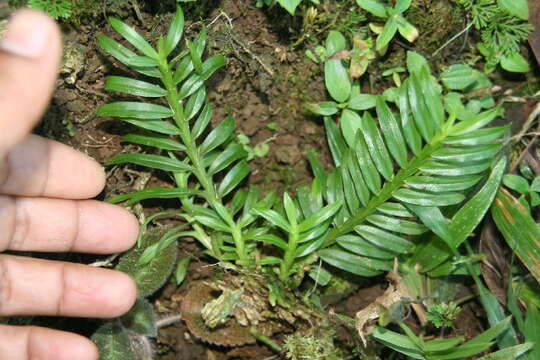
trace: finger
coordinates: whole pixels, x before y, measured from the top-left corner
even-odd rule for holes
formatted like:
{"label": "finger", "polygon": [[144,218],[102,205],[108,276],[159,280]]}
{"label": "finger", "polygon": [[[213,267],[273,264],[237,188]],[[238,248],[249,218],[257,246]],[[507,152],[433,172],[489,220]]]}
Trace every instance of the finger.
{"label": "finger", "polygon": [[5,158],[4,166],[0,168],[0,193],[27,196],[39,196],[74,199],[84,199],[94,197],[103,189],[105,182],[105,175],[101,166],[95,161],[89,157],[63,144],[34,135],[30,135],[13,147]]}
{"label": "finger", "polygon": [[0,86],[1,90],[0,95],[0,154],[25,137],[38,120],[46,108],[53,90],[61,56],[61,41],[59,29],[53,21],[43,13],[26,9],[17,12],[11,20],[4,38],[0,43]]}
{"label": "finger", "polygon": [[0,230],[0,251],[8,250],[27,251],[86,252],[105,254],[123,251],[131,247],[136,240],[138,232],[138,220],[126,210],[118,206],[92,200],[69,200],[38,198],[24,198],[5,196],[0,196]]}
{"label": "finger", "polygon": [[129,276],[121,272],[78,264],[29,258],[10,255],[0,255],[0,316],[31,315],[68,316],[106,318],[119,316],[128,311],[134,303],[136,295],[136,286]]}
{"label": "finger", "polygon": [[48,360],[98,360],[98,352],[96,346],[89,340],[79,335],[71,333],[32,326],[12,326],[0,325],[0,359],[21,360],[29,360],[33,359]]}

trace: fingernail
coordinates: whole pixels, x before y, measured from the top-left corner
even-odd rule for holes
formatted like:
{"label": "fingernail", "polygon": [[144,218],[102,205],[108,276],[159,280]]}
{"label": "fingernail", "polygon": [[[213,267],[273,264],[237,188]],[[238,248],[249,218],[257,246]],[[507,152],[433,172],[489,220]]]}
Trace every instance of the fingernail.
{"label": "fingernail", "polygon": [[15,14],[9,22],[4,38],[0,40],[0,51],[7,52],[19,56],[30,58],[37,58],[43,54],[51,33],[51,20],[44,15],[36,11],[26,10],[21,10]]}

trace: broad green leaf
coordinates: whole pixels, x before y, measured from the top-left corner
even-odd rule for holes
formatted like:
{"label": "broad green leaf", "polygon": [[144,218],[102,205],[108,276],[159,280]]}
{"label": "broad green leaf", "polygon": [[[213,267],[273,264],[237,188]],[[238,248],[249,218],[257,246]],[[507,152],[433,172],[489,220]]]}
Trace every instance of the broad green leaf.
{"label": "broad green leaf", "polygon": [[398,32],[408,41],[412,43],[413,42],[418,38],[419,34],[418,29],[406,20],[403,16],[399,15],[396,16],[396,21],[398,29]]}
{"label": "broad green leaf", "polygon": [[407,10],[411,5],[412,0],[398,0],[394,8],[396,10],[401,13]]}
{"label": "broad green leaf", "polygon": [[448,88],[454,90],[462,90],[468,88],[476,82],[476,78],[472,75],[474,74],[474,69],[467,65],[463,64],[455,64],[450,66],[447,70],[440,75],[440,78],[443,84]]}
{"label": "broad green leaf", "polygon": [[356,141],[356,134],[360,128],[362,119],[357,113],[348,109],[344,109],[341,115],[340,122],[341,132],[349,148],[354,148]]}
{"label": "broad green leaf", "polygon": [[234,118],[229,115],[216,127],[210,132],[204,141],[200,146],[200,153],[205,154],[209,152],[222,144],[230,138],[235,128]]}
{"label": "broad green leaf", "polygon": [[332,30],[328,34],[325,44],[326,46],[326,56],[329,57],[333,56],[337,51],[345,50],[347,46],[347,42],[345,36],[338,31]]}
{"label": "broad green leaf", "polygon": [[516,191],[521,194],[527,193],[529,190],[529,185],[528,181],[524,178],[520,176],[512,174],[505,174],[503,178],[503,184],[507,186],[509,188]]}
{"label": "broad green leaf", "polygon": [[369,277],[375,276],[381,273],[380,271],[374,270],[366,267],[367,263],[366,262],[367,258],[351,254],[337,248],[329,248],[322,250],[318,253],[321,259],[331,265],[335,267],[352,273],[357,275]]}
{"label": "broad green leaf", "polygon": [[135,358],[135,354],[132,348],[130,339],[127,333],[118,322],[108,322],[98,328],[98,329],[92,336],[91,340],[97,345],[100,355],[99,360],[131,360]]}
{"label": "broad green leaf", "polygon": [[387,18],[388,15],[386,10],[386,6],[382,3],[377,0],[356,0],[356,3],[363,9],[378,17],[383,18]]}
{"label": "broad green leaf", "polygon": [[359,111],[362,110],[366,110],[375,107],[376,103],[377,96],[372,94],[362,94],[351,94],[348,104],[348,108]]}
{"label": "broad green leaf", "polygon": [[152,120],[152,119],[145,120],[133,119],[121,119],[124,121],[141,128],[148,130],[157,132],[162,134],[171,135],[179,135],[179,129],[174,125],[166,121],[161,120],[157,119]]}
{"label": "broad green leaf", "polygon": [[115,269],[127,273],[134,280],[137,285],[139,296],[149,296],[159,289],[163,285],[170,275],[173,270],[177,257],[177,246],[174,241],[168,246],[157,254],[148,264],[141,265],[139,261],[146,249],[146,248],[158,243],[164,232],[155,231],[153,232],[148,232],[144,235],[143,246],[138,248],[133,248],[122,257]]}
{"label": "broad green leaf", "polygon": [[351,83],[347,69],[341,59],[330,59],[325,62],[325,68],[324,72],[325,78],[325,84],[328,91],[332,98],[337,102],[342,103],[348,100],[351,93]]}
{"label": "broad green leaf", "polygon": [[170,26],[166,38],[165,43],[166,55],[170,54],[177,46],[182,36],[184,28],[184,15],[181,7],[177,6],[176,10],[175,17]]}
{"label": "broad green leaf", "polygon": [[132,95],[146,97],[164,97],[167,93],[164,89],[157,85],[142,81],[126,77],[118,76],[109,76],[106,80],[105,89],[107,90],[121,92]]}
{"label": "broad green leaf", "polygon": [[512,72],[524,73],[530,71],[530,66],[526,59],[519,53],[514,53],[509,56],[501,56],[500,61],[501,67],[506,70]]}
{"label": "broad green leaf", "polygon": [[284,8],[292,15],[294,15],[296,8],[299,5],[302,0],[277,0],[278,3]]}
{"label": "broad green leaf", "polygon": [[112,17],[108,19],[110,24],[113,28],[116,31],[126,39],[131,44],[145,55],[153,59],[158,59],[159,57],[157,53],[151,45],[139,34],[132,28],[120,20]]}
{"label": "broad green leaf", "polygon": [[509,246],[522,262],[529,270],[538,283],[540,280],[540,228],[531,215],[529,210],[510,194],[502,188],[499,191],[491,209],[493,217],[498,228],[501,232]]}
{"label": "broad green leaf", "polygon": [[131,163],[152,168],[168,171],[175,172],[180,172],[192,170],[190,166],[179,160],[163,156],[150,154],[141,154],[135,153],[133,154],[119,154],[115,156],[110,160],[106,164],[107,166],[125,163]]}
{"label": "broad green leaf", "polygon": [[157,337],[156,318],[152,305],[144,298],[139,297],[134,305],[130,310],[130,311],[119,318],[120,321],[126,330],[144,336]]}
{"label": "broad green leaf", "polygon": [[145,119],[161,119],[171,117],[175,114],[173,112],[170,108],[163,106],[154,104],[138,102],[115,102],[102,105],[96,111],[97,116],[104,116],[124,118]]}
{"label": "broad green leaf", "polygon": [[335,114],[339,111],[338,104],[334,102],[330,101],[325,101],[327,102],[309,103],[304,104],[305,108],[310,111],[316,114],[324,116],[330,116]]}
{"label": "broad green leaf", "polygon": [[147,146],[151,146],[166,150],[177,151],[185,151],[185,146],[174,140],[169,137],[154,135],[129,134],[121,138],[121,142],[128,142]]}
{"label": "broad green leaf", "polygon": [[529,18],[529,6],[527,0],[497,0],[497,3],[500,8],[505,9],[509,13],[514,16],[518,17],[523,20],[527,21]]}
{"label": "broad green leaf", "polygon": [[161,199],[182,198],[190,196],[203,194],[202,192],[197,190],[189,189],[169,188],[157,187],[152,187],[131,193],[119,195],[115,196],[108,201],[113,204],[122,202],[128,200],[128,206],[146,199]]}

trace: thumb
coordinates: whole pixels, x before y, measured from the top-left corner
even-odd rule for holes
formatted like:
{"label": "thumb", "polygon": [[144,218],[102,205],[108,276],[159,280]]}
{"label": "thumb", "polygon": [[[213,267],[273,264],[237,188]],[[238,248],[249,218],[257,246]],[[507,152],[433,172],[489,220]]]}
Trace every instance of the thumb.
{"label": "thumb", "polygon": [[15,13],[10,21],[5,36],[0,42],[0,154],[5,154],[8,149],[26,136],[41,117],[48,104],[55,85],[61,54],[61,41],[60,32],[54,21],[41,12],[30,10],[22,10]]}

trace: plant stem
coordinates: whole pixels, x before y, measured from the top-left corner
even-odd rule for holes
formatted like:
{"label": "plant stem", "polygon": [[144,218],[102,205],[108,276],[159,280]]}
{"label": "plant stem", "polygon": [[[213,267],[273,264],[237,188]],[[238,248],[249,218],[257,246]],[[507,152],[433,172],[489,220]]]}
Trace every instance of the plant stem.
{"label": "plant stem", "polygon": [[[180,137],[186,148],[185,153],[191,162],[194,174],[204,190],[204,195],[210,206],[215,210],[220,209],[226,211],[228,216],[222,218],[231,229],[240,265],[247,265],[249,261],[240,227],[236,223],[222,202],[215,189],[211,176],[207,173],[205,168],[202,164],[202,159],[200,155],[199,150],[190,129],[188,120],[185,118],[183,105],[179,96],[177,87],[173,79],[173,73],[171,67],[164,55],[160,61],[159,67],[162,75],[161,78],[167,92],[166,98],[174,113],[173,118],[179,130]],[[219,249],[211,249],[215,253],[219,253]]]}

